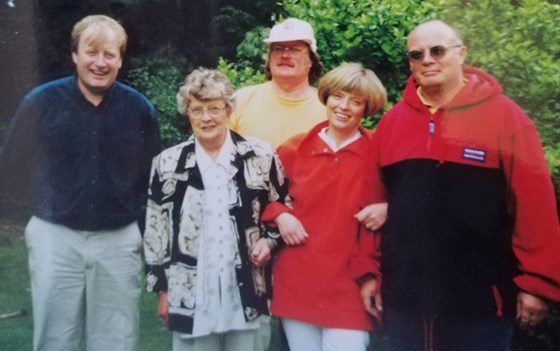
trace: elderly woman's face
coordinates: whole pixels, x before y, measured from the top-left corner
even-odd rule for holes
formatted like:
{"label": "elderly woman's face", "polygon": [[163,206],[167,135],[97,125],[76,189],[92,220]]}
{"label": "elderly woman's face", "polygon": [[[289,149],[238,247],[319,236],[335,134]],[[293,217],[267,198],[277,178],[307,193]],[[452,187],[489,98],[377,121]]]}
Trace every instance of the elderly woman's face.
{"label": "elderly woman's face", "polygon": [[201,101],[193,97],[191,97],[189,101],[189,106],[187,112],[188,116],[194,135],[203,145],[206,143],[223,143],[227,130],[227,124],[230,112],[226,107],[226,102],[222,98]]}

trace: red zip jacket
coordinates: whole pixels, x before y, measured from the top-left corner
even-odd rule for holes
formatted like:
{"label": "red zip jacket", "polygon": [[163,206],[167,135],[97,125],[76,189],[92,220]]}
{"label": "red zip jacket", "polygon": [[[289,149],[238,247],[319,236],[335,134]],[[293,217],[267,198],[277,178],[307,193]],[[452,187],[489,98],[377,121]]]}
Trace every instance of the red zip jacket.
{"label": "red zip jacket", "polygon": [[448,314],[514,313],[516,289],[514,284],[531,294],[560,302],[560,232],[552,183],[543,154],[542,147],[533,123],[513,101],[503,95],[500,85],[492,76],[476,68],[464,67],[466,85],[450,103],[432,114],[419,98],[413,77],[409,78],[403,97],[381,120],[375,134],[375,142],[379,151],[378,162],[388,194],[389,212],[382,238],[382,270],[384,277],[382,289],[386,306],[431,313]]}

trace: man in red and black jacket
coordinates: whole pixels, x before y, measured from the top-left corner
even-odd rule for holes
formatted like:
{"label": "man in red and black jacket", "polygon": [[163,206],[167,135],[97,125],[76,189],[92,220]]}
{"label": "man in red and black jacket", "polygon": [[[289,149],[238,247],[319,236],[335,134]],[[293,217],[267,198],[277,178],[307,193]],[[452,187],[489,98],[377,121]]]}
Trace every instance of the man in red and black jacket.
{"label": "man in red and black jacket", "polygon": [[505,96],[495,78],[477,68],[462,66],[467,51],[456,29],[440,21],[432,20],[417,26],[408,37],[408,57],[412,74],[408,81],[403,97],[380,121],[375,136],[378,159],[388,197],[388,218],[383,230],[381,250],[382,256],[384,322],[390,341],[390,349],[400,351],[433,350],[509,350],[513,324],[516,317],[522,327],[537,325],[547,315],[549,301],[560,301],[560,232],[552,183],[534,124],[514,102]]}

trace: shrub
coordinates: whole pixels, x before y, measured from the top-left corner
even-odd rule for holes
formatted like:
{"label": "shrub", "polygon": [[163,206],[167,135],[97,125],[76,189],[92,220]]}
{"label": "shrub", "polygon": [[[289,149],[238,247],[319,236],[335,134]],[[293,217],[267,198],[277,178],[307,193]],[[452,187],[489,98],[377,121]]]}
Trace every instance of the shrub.
{"label": "shrub", "polygon": [[175,51],[168,47],[165,47],[146,56],[131,60],[129,72],[126,81],[130,85],[144,94],[153,104],[157,111],[160,127],[163,147],[169,147],[185,140],[188,136],[185,117],[180,115],[177,110],[176,94],[180,85],[186,74],[188,66],[184,58]]}
{"label": "shrub", "polygon": [[263,41],[268,35],[269,29],[259,26],[245,34],[244,39],[237,47],[236,62],[232,63],[222,58],[219,60],[217,69],[226,75],[230,80],[235,89],[245,86],[265,82],[266,78],[264,73],[267,50],[267,46]]}
{"label": "shrub", "polygon": [[235,90],[236,89],[244,86],[256,84],[266,81],[265,74],[259,71],[255,71],[252,67],[246,67],[241,69],[236,67],[233,63],[230,63],[223,59],[220,59],[218,63],[218,70],[226,75],[232,84]]}

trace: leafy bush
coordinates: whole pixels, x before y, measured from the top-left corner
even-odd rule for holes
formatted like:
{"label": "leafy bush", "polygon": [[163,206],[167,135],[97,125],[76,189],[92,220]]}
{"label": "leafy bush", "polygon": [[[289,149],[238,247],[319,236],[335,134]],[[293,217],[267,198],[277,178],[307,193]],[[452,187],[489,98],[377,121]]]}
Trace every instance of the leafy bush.
{"label": "leafy bush", "polygon": [[263,41],[268,35],[269,29],[259,26],[245,34],[244,39],[237,47],[236,62],[232,63],[222,58],[219,60],[217,69],[226,75],[230,80],[235,89],[245,86],[265,82],[266,78],[264,73],[267,50],[267,46]]}
{"label": "leafy bush", "polygon": [[149,55],[131,60],[131,68],[126,79],[127,83],[144,94],[153,104],[157,110],[161,133],[163,147],[168,147],[185,140],[188,136],[185,117],[180,115],[177,110],[176,95],[179,87],[187,72],[187,64],[184,58],[171,48],[165,47]]}
{"label": "leafy bush", "polygon": [[223,59],[219,59],[217,70],[225,74],[233,85],[234,89],[245,86],[250,85],[257,84],[265,81],[267,79],[262,71],[255,71],[252,67],[236,68],[236,64],[230,63]]}
{"label": "leafy bush", "polygon": [[560,141],[553,145],[548,145],[544,146],[545,156],[547,160],[555,188],[558,207],[558,213],[560,219]]}
{"label": "leafy bush", "polygon": [[236,66],[245,68],[250,67],[255,69],[260,72],[264,72],[267,52],[267,44],[265,44],[263,40],[268,37],[270,29],[260,26],[258,26],[245,34],[244,39],[237,47]]}

